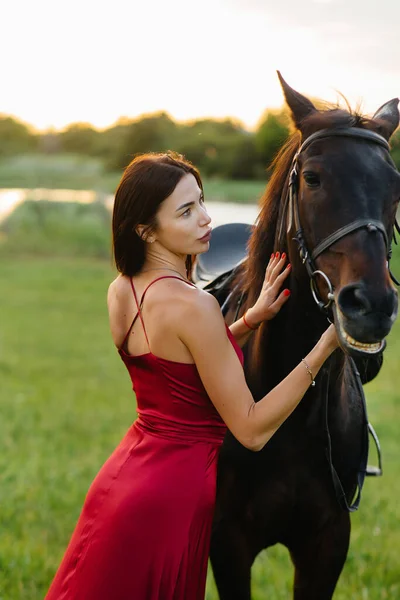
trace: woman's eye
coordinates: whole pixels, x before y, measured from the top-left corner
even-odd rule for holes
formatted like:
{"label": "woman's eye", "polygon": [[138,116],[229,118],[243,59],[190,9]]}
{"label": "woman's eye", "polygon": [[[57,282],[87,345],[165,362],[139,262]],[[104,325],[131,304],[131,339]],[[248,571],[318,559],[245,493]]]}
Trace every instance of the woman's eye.
{"label": "woman's eye", "polygon": [[182,214],[182,216],[190,216],[191,212],[191,209],[189,208],[185,210]]}
{"label": "woman's eye", "polygon": [[303,172],[303,177],[306,183],[309,187],[318,187],[320,184],[320,180],[319,176],[315,173],[309,172]]}

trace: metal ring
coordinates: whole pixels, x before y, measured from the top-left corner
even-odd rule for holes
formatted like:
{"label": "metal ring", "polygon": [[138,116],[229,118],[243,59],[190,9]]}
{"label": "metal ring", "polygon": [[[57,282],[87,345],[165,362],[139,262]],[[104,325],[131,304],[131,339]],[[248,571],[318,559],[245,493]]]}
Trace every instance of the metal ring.
{"label": "metal ring", "polygon": [[[317,270],[311,274],[310,281],[311,292],[316,303],[323,308],[326,309],[328,308],[334,299],[333,287],[327,275],[323,271]],[[324,305],[322,301],[318,298],[316,286],[314,279],[315,275],[321,275],[325,281],[328,287],[328,302]]]}

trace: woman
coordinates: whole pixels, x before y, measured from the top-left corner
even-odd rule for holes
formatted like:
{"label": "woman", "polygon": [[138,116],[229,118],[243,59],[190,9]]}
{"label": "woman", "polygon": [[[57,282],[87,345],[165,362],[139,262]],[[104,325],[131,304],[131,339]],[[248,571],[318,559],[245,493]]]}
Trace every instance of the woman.
{"label": "woman", "polygon": [[264,285],[256,304],[228,329],[225,324],[217,301],[210,295],[194,286],[188,279],[192,256],[207,251],[211,233],[210,220],[204,205],[203,189],[198,171],[178,154],[140,155],[127,167],[117,190],[113,216],[113,239],[115,262],[120,275],[109,286],[108,305],[112,338],[130,374],[138,405],[138,418],[92,483],[75,531],[47,596],[47,600],[200,600],[204,598],[208,555],[215,497],[217,457],[227,426],[240,442],[250,450],[260,450],[295,408],[325,361],[339,345],[332,325],[301,363],[272,391],[255,404],[246,383],[242,367],[243,357],[240,347],[263,320],[272,318],[289,298],[289,290],[279,291],[291,268],[285,265],[285,255],[272,255],[266,270]]}

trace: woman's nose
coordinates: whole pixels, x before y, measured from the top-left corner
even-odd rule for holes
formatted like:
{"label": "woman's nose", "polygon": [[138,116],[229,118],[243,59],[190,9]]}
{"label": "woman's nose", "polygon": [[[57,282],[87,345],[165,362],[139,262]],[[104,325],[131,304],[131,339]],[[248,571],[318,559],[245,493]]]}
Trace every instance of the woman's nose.
{"label": "woman's nose", "polygon": [[205,207],[201,207],[201,214],[200,221],[202,225],[207,224],[208,224],[211,222],[211,218],[208,213]]}

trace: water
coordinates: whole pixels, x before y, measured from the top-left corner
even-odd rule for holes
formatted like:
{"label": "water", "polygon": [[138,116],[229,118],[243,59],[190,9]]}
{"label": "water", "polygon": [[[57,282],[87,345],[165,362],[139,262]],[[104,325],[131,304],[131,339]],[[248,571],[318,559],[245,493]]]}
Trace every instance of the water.
{"label": "water", "polygon": [[[93,202],[99,198],[96,192],[91,190],[62,190],[40,189],[0,189],[0,221],[6,217],[16,206],[27,199],[32,200],[68,201],[89,203]],[[244,204],[217,202],[206,202],[207,209],[212,219],[212,224],[214,227],[225,223],[240,222],[253,224],[258,214],[258,209],[257,205],[251,204]],[[111,211],[113,204],[113,195],[103,195],[101,199]]]}
{"label": "water", "polygon": [[[99,194],[92,190],[78,190],[62,189],[58,190],[37,188],[39,189],[0,189],[0,221],[4,219],[18,204],[28,199],[33,200],[69,201],[89,203],[99,199]],[[207,209],[212,219],[212,226],[235,222],[254,223],[259,211],[258,206],[254,204],[245,204],[218,202],[206,202]],[[114,199],[113,195],[106,195],[102,194],[101,199],[111,211]],[[400,206],[398,216],[400,220]]]}

